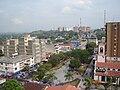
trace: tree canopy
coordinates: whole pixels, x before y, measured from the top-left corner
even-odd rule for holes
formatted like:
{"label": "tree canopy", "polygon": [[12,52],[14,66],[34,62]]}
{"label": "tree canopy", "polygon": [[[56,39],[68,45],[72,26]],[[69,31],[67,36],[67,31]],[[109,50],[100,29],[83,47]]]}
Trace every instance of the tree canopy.
{"label": "tree canopy", "polygon": [[80,64],[80,60],[76,59],[74,59],[70,61],[69,67],[74,68],[79,68]]}
{"label": "tree canopy", "polygon": [[17,81],[13,79],[12,80],[8,80],[2,85],[1,90],[24,90],[22,85]]}
{"label": "tree canopy", "polygon": [[93,42],[89,42],[88,44],[87,42],[86,49],[90,54],[91,56],[94,52],[94,48],[96,47],[96,44]]}

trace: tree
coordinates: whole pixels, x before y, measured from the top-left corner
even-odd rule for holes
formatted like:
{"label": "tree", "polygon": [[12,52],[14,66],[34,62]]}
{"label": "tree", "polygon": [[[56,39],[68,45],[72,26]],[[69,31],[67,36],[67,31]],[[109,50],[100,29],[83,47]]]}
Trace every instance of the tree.
{"label": "tree", "polygon": [[86,46],[87,51],[90,53],[91,56],[94,52],[94,48],[96,47],[96,44],[93,42],[88,42]]}
{"label": "tree", "polygon": [[38,81],[42,80],[43,76],[44,77],[46,70],[47,69],[43,68],[39,67],[35,73],[35,74],[32,79],[34,80],[38,80]]}
{"label": "tree", "polygon": [[48,63],[44,64],[40,67],[43,68],[47,71],[51,69],[52,68],[52,64],[51,63]]}
{"label": "tree", "polygon": [[57,77],[56,77],[54,72],[50,72],[50,73],[45,75],[43,79],[43,81],[47,82],[51,85],[54,84],[54,80],[57,80]]}
{"label": "tree", "polygon": [[86,77],[88,78],[85,78],[84,84],[86,87],[86,89],[90,90],[90,87],[94,84],[94,80],[90,77]]}
{"label": "tree", "polygon": [[22,71],[29,71],[30,66],[28,65],[26,65],[23,69]]}
{"label": "tree", "polygon": [[2,85],[1,90],[24,90],[22,85],[17,81],[13,79],[12,80],[8,80]]}
{"label": "tree", "polygon": [[69,72],[68,71],[66,75],[64,75],[65,79],[66,80],[71,81],[69,80],[73,79],[73,73]]}
{"label": "tree", "polygon": [[79,68],[80,64],[80,61],[78,59],[74,59],[70,61],[69,67],[74,68],[72,69],[77,68],[75,69]]}
{"label": "tree", "polygon": [[106,90],[108,90],[106,89],[112,85],[112,80],[113,82],[112,77],[107,77],[107,83],[104,83],[103,85],[105,89]]}
{"label": "tree", "polygon": [[71,57],[72,57],[81,61],[81,63],[88,63],[89,62],[88,59],[89,55],[90,56],[89,52],[86,50],[77,49],[72,51],[70,52],[72,53],[69,53]]}

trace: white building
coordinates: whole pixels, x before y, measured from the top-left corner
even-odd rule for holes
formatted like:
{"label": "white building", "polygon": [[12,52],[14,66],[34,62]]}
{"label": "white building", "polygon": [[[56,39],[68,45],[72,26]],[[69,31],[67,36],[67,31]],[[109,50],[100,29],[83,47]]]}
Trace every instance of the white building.
{"label": "white building", "polygon": [[32,66],[30,65],[34,65],[34,57],[33,59],[32,55],[20,55],[18,56],[17,56],[13,58],[9,57],[10,58],[6,57],[1,57],[0,60],[0,72],[3,73],[7,74],[8,73],[15,73],[21,70],[27,65]]}
{"label": "white building", "polygon": [[63,52],[71,51],[72,47],[72,44],[57,44],[56,46],[55,44],[55,49],[56,53],[60,54],[58,53]]}

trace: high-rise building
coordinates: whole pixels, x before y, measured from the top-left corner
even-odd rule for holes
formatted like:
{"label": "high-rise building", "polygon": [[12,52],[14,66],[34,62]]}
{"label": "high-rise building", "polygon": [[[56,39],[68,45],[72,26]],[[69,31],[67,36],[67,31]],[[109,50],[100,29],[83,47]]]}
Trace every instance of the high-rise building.
{"label": "high-rise building", "polygon": [[106,44],[106,45],[107,53],[106,51],[107,60],[112,60],[112,61],[116,60],[120,61],[120,22],[116,22],[114,23],[107,23],[106,28],[106,32],[107,36],[106,41],[107,39]]}
{"label": "high-rise building", "polygon": [[4,44],[4,50],[5,56],[10,57],[15,56],[13,55],[18,55],[18,39],[8,39],[10,40],[6,40],[6,42]]}
{"label": "high-rise building", "polygon": [[25,36],[20,38],[19,41],[19,55],[27,55],[28,53],[28,40],[32,40],[33,39],[29,36],[31,35],[27,35]]}
{"label": "high-rise building", "polygon": [[108,82],[110,78],[112,78],[112,82],[115,84],[116,84],[120,85],[120,38],[119,40],[120,36],[120,22],[109,22],[111,23],[107,23],[106,26],[106,43],[100,44],[98,50],[97,60],[95,61],[94,76],[94,80],[98,80],[102,83],[104,83]]}

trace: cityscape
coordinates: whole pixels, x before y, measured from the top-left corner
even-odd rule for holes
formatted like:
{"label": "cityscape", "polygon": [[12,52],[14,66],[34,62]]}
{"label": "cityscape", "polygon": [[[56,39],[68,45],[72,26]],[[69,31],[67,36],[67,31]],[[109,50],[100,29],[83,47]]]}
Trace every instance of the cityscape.
{"label": "cityscape", "polygon": [[[120,28],[120,19],[118,9],[120,8],[118,3],[120,3],[119,0],[114,1],[112,0],[101,1],[89,0],[74,0],[76,1],[68,0],[64,0],[60,1],[56,0],[50,0],[46,1],[42,0],[30,1],[26,0],[22,2],[13,0],[10,1],[6,0],[1,0],[0,3],[0,65],[0,90],[120,90]],[[114,3],[115,7],[111,7]],[[93,13],[93,16],[89,15]],[[96,10],[95,5],[98,9]]]}

